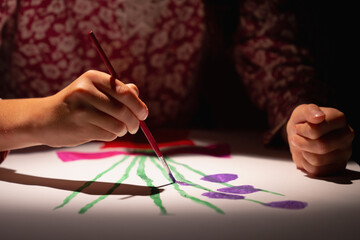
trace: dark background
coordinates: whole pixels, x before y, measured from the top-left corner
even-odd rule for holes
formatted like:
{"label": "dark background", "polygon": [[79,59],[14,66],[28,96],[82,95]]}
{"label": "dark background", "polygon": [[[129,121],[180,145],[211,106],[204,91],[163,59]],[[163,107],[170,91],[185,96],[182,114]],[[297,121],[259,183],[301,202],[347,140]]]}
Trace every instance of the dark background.
{"label": "dark background", "polygon": [[294,11],[298,17],[300,42],[309,49],[314,57],[317,74],[318,78],[328,83],[334,89],[337,107],[346,114],[348,121],[355,131],[355,139],[353,147],[353,159],[359,162],[359,132],[360,114],[357,112],[359,108],[359,70],[359,33],[358,18],[359,14],[356,7],[352,1],[322,1],[296,0],[294,6]]}
{"label": "dark background", "polygon": [[[325,82],[334,90],[335,94],[331,98],[336,104],[332,105],[345,113],[348,121],[355,131],[355,136],[359,135],[359,126],[358,99],[359,93],[357,84],[358,80],[359,62],[358,58],[359,46],[357,9],[351,1],[345,1],[333,3],[330,1],[288,0],[284,6],[289,11],[293,11],[297,17],[299,29],[299,44],[309,49],[313,56],[317,78]],[[237,0],[220,1],[212,0],[204,0],[208,33],[205,38],[200,75],[203,79],[201,84],[202,94],[199,113],[195,118],[194,124],[202,127],[239,128],[249,129],[254,128],[266,128],[266,116],[252,106],[233,67],[232,61],[227,54],[231,45],[232,37],[237,25],[239,5],[241,1]],[[353,159],[359,162],[359,139],[355,137],[353,149]],[[243,103],[240,110],[234,111],[234,101]]]}

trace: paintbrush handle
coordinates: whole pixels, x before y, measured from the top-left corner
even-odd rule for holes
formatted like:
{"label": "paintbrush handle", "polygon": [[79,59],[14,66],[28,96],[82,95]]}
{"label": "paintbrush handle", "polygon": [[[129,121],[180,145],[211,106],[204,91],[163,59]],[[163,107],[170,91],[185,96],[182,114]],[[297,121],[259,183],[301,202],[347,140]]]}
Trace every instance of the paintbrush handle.
{"label": "paintbrush handle", "polygon": [[[113,78],[114,77],[115,79],[119,79],[116,72],[102,48],[95,35],[93,31],[89,31],[89,35],[91,39],[94,44],[96,49],[107,68]],[[151,146],[154,150],[156,154],[159,158],[162,154],[158,146],[157,145],[155,140],[147,126],[144,121],[140,121],[140,127],[148,140]]]}
{"label": "paintbrush handle", "polygon": [[145,122],[144,121],[140,121],[140,127],[144,133],[144,134],[146,137],[151,146],[154,150],[158,158],[162,157],[163,156],[153,136],[147,126]]}
{"label": "paintbrush handle", "polygon": [[106,55],[100,44],[94,34],[93,31],[89,31],[88,33],[90,37],[90,38],[94,44],[96,49],[100,56],[107,68],[111,76],[115,78],[115,79],[119,79],[116,72],[113,67]]}

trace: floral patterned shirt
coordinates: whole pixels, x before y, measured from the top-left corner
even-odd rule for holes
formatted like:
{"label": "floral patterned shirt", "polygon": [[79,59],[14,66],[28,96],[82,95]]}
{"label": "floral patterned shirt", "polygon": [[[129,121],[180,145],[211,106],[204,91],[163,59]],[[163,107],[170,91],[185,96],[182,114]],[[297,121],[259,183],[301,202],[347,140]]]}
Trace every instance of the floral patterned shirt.
{"label": "floral patterned shirt", "polygon": [[[56,93],[87,70],[92,69],[107,71],[86,33],[93,29],[122,81],[135,83],[140,89],[141,97],[149,108],[151,124],[160,125],[178,120],[190,114],[195,100],[193,90],[196,85],[196,67],[198,63],[205,31],[204,14],[204,4],[202,0],[55,0],[51,1],[41,0],[2,0],[0,4],[0,98],[16,98],[39,97]],[[296,19],[291,13],[278,11],[278,7],[284,0],[243,0],[239,6],[239,21],[234,40],[233,56],[239,78],[243,83],[254,105],[267,112],[270,129],[266,142],[270,139],[285,122],[296,105],[314,100],[322,95],[318,93],[318,84],[314,79],[314,70],[310,64],[310,56],[307,51],[294,44],[296,36]]]}

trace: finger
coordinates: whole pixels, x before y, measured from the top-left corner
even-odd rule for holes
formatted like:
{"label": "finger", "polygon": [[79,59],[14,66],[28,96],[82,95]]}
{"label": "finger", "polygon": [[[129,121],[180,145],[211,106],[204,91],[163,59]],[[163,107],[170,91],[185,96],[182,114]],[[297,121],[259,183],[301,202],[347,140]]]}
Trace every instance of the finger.
{"label": "finger", "polygon": [[129,83],[130,84],[125,84],[132,90],[133,90],[137,97],[138,95],[139,97],[139,90],[137,86],[135,84]]}
{"label": "finger", "polygon": [[[73,135],[68,136],[69,139],[71,139],[77,143],[75,144],[65,145],[68,146],[75,146],[81,143],[83,143],[96,140],[99,141],[110,141],[115,140],[118,136],[118,135],[114,133],[99,126],[96,122],[94,123],[87,121],[82,121],[84,122],[77,126]],[[83,115],[89,116],[89,114],[87,113]],[[126,134],[126,129],[125,132]]]}
{"label": "finger", "polygon": [[308,152],[302,152],[303,158],[310,164],[315,167],[319,167],[333,164],[341,162],[346,162],[350,159],[351,153],[351,148],[349,148],[345,150],[336,150],[332,152],[325,154],[316,154]]}
{"label": "finger", "polygon": [[304,104],[299,106],[294,110],[292,115],[291,120],[294,124],[308,122],[315,124],[321,123],[325,118],[325,114],[317,105],[313,104]]}
{"label": "finger", "polygon": [[300,150],[312,153],[319,154],[325,154],[334,151],[338,149],[347,148],[345,147],[350,146],[353,138],[353,136],[348,129],[335,131],[315,140],[306,138],[299,135],[295,134],[290,138],[290,142],[292,146],[297,148]]}
{"label": "finger", "polygon": [[114,81],[111,76],[105,73],[97,71],[89,71],[85,73],[87,78],[94,83],[95,86],[101,91],[113,97],[113,98],[127,106],[139,120],[145,120],[148,114],[148,110],[145,104],[138,97],[134,88],[135,87],[130,87],[120,81],[121,80]]}
{"label": "finger", "polygon": [[295,133],[301,136],[311,139],[317,139],[329,133],[338,129],[345,128],[347,127],[347,123],[345,119],[343,118],[339,118],[331,121],[326,121],[326,120],[318,124],[313,124],[308,122],[296,124],[294,125]]}
{"label": "finger", "polygon": [[92,124],[100,128],[117,136],[124,136],[127,132],[128,131],[126,126],[124,123],[113,117],[95,109],[94,109],[87,114],[88,116],[87,121]]}
{"label": "finger", "polygon": [[345,169],[346,165],[346,162],[339,162],[337,163],[324,166],[314,166],[305,160],[303,162],[304,170],[311,176],[322,176],[334,174],[341,171]]}
{"label": "finger", "polygon": [[132,90],[127,86],[123,84],[119,84],[117,87],[116,94],[112,97],[114,97],[120,102],[126,105],[134,114],[139,120],[145,120],[148,114],[148,110],[146,105],[142,102],[134,92],[133,90]]}
{"label": "finger", "polygon": [[292,158],[295,164],[298,169],[304,169],[302,164],[304,159],[304,158],[301,151],[291,149]]}
{"label": "finger", "polygon": [[[124,125],[128,131],[132,134],[136,133],[139,127],[139,121],[135,115],[124,105],[120,103],[103,93],[99,91],[94,87],[89,87],[89,89],[86,93],[88,94],[83,94],[84,100],[93,106],[97,109],[103,113],[97,113],[96,118],[98,125],[101,121],[108,122],[110,116],[115,120],[110,123],[111,128],[116,131],[113,133],[117,133],[118,126]],[[118,136],[122,136],[125,134],[121,132]]]}
{"label": "finger", "polygon": [[[91,126],[92,124],[91,128],[88,128],[86,129],[90,132],[91,131],[91,136],[89,137],[89,141],[111,141],[115,140],[118,136],[118,135],[104,129],[96,125],[89,123]],[[90,130],[88,129],[92,129]]]}

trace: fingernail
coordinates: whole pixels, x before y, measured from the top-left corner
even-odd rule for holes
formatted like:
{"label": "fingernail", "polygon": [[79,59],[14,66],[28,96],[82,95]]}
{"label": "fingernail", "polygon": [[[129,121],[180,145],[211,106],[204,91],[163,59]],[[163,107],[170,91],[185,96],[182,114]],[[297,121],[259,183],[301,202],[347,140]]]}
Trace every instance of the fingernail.
{"label": "fingernail", "polygon": [[140,120],[145,120],[148,116],[148,108],[147,107],[143,109],[140,115],[141,116]]}
{"label": "fingernail", "polygon": [[325,114],[321,111],[315,111],[314,110],[313,115],[315,118],[323,117],[324,115]]}
{"label": "fingernail", "polygon": [[325,115],[323,111],[322,111],[317,107],[316,107],[311,110],[311,114],[316,118],[323,117]]}
{"label": "fingernail", "polygon": [[133,135],[137,133],[138,129],[139,128],[136,129],[131,131],[131,132],[129,133]]}

